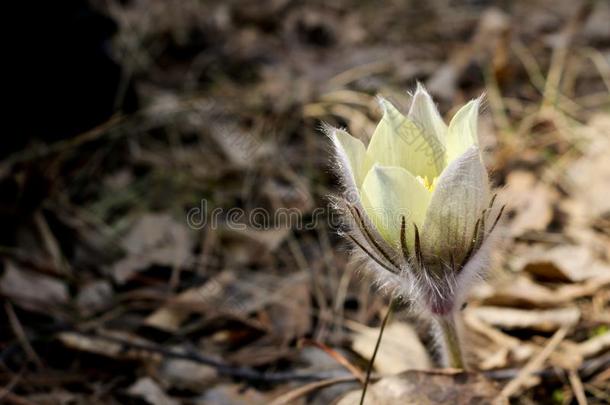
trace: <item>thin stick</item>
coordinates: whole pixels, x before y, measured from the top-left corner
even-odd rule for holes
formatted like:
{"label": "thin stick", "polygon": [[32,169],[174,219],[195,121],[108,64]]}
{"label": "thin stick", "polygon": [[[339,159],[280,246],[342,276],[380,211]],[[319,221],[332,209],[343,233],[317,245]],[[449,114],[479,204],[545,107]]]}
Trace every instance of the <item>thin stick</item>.
{"label": "thin stick", "polygon": [[588,405],[582,382],[575,369],[570,369],[568,372],[568,376],[571,387],[578,404],[579,405]]}
{"label": "thin stick", "polygon": [[30,341],[10,302],[5,302],[5,310],[11,327],[16,337],[20,343],[24,351],[28,357],[39,369],[43,369],[44,365],[42,361],[30,343]]}
{"label": "thin stick", "polygon": [[363,405],[367,390],[370,379],[371,374],[378,351],[382,338],[384,330],[387,324],[391,314],[393,310],[396,305],[396,299],[392,298],[388,309],[382,321],[379,334],[375,345],[374,350],[366,371],[366,375],[360,400],[360,405]]}
{"label": "thin stick", "polygon": [[542,368],[543,364],[565,337],[568,331],[568,327],[564,326],[556,331],[554,335],[549,340],[543,350],[529,360],[527,364],[522,368],[518,375],[505,386],[500,394],[503,397],[507,398],[516,393],[526,379]]}
{"label": "thin stick", "polygon": [[203,364],[215,368],[220,375],[241,379],[253,381],[262,381],[270,383],[278,383],[300,381],[317,381],[336,377],[336,372],[331,372],[321,371],[310,373],[284,371],[286,372],[264,372],[253,368],[226,363],[211,356],[204,355],[194,350],[188,349],[184,352],[180,352],[153,344],[132,342],[118,337],[73,330],[62,332],[62,333],[113,344],[112,350],[118,353],[124,353],[128,350],[134,350],[134,356],[140,356],[154,354],[169,358],[188,360],[199,364]]}

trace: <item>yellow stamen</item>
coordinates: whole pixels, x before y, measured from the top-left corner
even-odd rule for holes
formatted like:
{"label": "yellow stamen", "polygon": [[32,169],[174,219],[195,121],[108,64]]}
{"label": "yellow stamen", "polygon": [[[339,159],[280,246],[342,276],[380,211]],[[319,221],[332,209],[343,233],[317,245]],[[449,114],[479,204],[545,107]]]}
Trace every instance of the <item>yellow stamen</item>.
{"label": "yellow stamen", "polygon": [[416,176],[417,180],[425,187],[430,191],[434,191],[437,181],[438,177],[433,178],[431,182],[427,176],[422,177],[420,176]]}

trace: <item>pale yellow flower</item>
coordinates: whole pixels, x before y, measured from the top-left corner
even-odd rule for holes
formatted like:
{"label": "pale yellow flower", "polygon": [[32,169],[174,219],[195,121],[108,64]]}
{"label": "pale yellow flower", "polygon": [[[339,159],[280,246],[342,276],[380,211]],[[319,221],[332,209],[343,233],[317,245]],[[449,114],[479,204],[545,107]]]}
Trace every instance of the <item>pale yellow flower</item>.
{"label": "pale yellow flower", "polygon": [[344,207],[349,214],[353,225],[350,237],[380,266],[401,278],[398,284],[418,287],[418,295],[432,311],[451,310],[460,298],[454,288],[465,282],[480,270],[463,271],[479,252],[498,217],[490,217],[490,190],[488,176],[482,161],[477,134],[478,111],[481,99],[472,100],[458,111],[447,126],[442,119],[432,99],[422,86],[418,85],[408,115],[404,115],[385,99],[380,100],[384,115],[376,128],[367,147],[361,141],[342,130],[334,129],[330,131],[336,152],[338,166],[348,192]]}

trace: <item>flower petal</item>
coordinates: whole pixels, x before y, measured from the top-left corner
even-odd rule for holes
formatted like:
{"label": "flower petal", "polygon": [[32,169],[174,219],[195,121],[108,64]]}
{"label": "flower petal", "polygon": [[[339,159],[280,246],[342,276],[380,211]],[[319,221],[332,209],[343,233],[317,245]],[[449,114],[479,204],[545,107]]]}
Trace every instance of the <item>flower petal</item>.
{"label": "flower petal", "polygon": [[478,145],[478,137],[477,132],[478,114],[481,98],[471,100],[471,101],[464,106],[455,114],[450,123],[448,130],[446,145],[447,149],[447,162],[449,163],[460,156],[470,147],[474,145]]}
{"label": "flower petal", "polygon": [[476,224],[489,200],[489,182],[486,170],[481,160],[478,147],[472,145],[465,153],[453,161],[445,170],[441,176],[432,195],[430,205],[428,209],[423,229],[423,241],[422,248],[424,255],[438,257],[448,263],[453,262],[459,264],[466,254],[470,246]]}
{"label": "flower petal", "polygon": [[384,113],[382,118],[374,132],[367,150],[367,155],[370,162],[386,166],[401,166],[416,176],[427,177],[431,179],[438,176],[444,167],[444,148],[435,136],[424,133],[416,124],[402,114],[387,100],[381,98],[381,103]]}
{"label": "flower petal", "polygon": [[[424,221],[431,194],[412,174],[402,167],[387,167],[375,165],[366,176],[362,188],[362,203],[369,217],[384,239],[394,246],[398,246],[400,242],[400,233],[403,215],[408,225],[414,223],[421,227]],[[408,226],[407,231],[407,242],[409,246],[413,246],[414,235],[413,226]]]}
{"label": "flower petal", "polygon": [[367,172],[366,161],[366,150],[364,144],[358,139],[352,136],[345,131],[338,129],[333,129],[330,135],[341,164],[341,170],[346,182],[353,182],[355,187],[360,188]]}
{"label": "flower petal", "polygon": [[413,97],[412,103],[408,115],[408,117],[421,126],[422,130],[426,133],[436,137],[439,142],[444,145],[446,141],[447,131],[447,127],[438,111],[436,106],[431,97],[420,83],[418,83],[416,91]]}

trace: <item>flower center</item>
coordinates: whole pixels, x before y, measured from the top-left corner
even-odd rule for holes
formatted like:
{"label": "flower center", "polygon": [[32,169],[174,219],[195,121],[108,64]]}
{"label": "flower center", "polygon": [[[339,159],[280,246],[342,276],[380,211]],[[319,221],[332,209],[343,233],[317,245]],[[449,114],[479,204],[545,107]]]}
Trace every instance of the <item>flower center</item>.
{"label": "flower center", "polygon": [[434,191],[438,178],[439,177],[435,177],[430,181],[427,176],[422,177],[417,175],[416,179],[427,189],[432,192]]}

